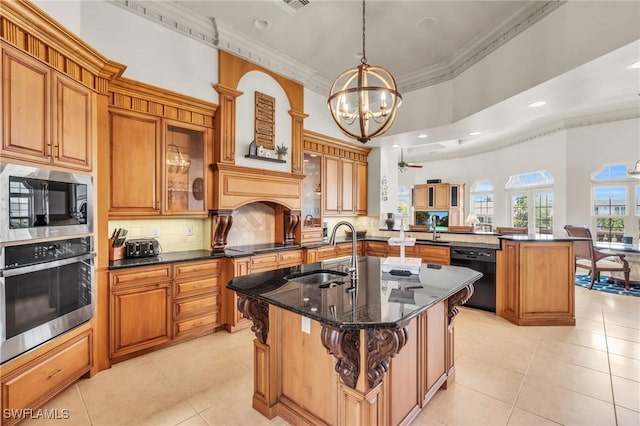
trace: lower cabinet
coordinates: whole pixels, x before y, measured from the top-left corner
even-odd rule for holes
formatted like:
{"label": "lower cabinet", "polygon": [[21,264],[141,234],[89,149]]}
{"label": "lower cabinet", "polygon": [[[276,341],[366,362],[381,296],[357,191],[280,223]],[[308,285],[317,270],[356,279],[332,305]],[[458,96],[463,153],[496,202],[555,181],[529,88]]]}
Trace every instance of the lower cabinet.
{"label": "lower cabinet", "polygon": [[12,410],[36,409],[64,389],[76,381],[90,370],[92,366],[92,355],[93,339],[92,328],[82,333],[16,369],[7,374],[3,374],[1,379],[2,397],[2,425],[14,425],[23,419],[12,416]]}
{"label": "lower cabinet", "polygon": [[110,359],[115,362],[137,353],[175,341],[194,337],[214,331],[221,324],[220,309],[220,260],[184,262],[145,267],[136,267],[110,272],[110,305],[109,338]]}
{"label": "lower cabinet", "polygon": [[224,258],[225,266],[222,273],[223,281],[222,289],[223,309],[222,317],[227,331],[234,332],[248,327],[252,324],[250,320],[244,317],[237,307],[237,302],[238,298],[235,292],[230,290],[226,289],[226,283],[235,277],[261,272],[300,265],[305,259],[303,250],[285,250],[246,257],[234,258]]}
{"label": "lower cabinet", "polygon": [[[405,248],[405,256],[421,258],[424,263],[450,265],[450,248],[446,246],[442,246],[423,244],[418,244]],[[400,257],[400,246],[389,246],[386,242],[374,241],[364,241],[365,249],[365,255],[370,256],[387,257],[391,256]]]}

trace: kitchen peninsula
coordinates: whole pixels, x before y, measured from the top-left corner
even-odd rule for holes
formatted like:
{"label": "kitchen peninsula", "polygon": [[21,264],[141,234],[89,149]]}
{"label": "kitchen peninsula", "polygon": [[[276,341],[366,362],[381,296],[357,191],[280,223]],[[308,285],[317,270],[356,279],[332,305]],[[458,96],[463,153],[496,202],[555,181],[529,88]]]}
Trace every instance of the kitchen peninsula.
{"label": "kitchen peninsula", "polygon": [[[398,424],[411,421],[441,387],[445,387],[454,380],[453,321],[459,307],[473,294],[473,284],[482,274],[468,268],[423,264],[419,273],[407,276],[382,271],[380,257],[363,257],[358,261],[359,278],[355,287],[345,270],[349,261],[340,259],[238,277],[231,280],[226,287],[238,293],[240,311],[253,321],[254,341],[254,386],[253,407],[269,419],[277,415],[292,423],[369,425]],[[315,281],[321,271],[325,281]]]}

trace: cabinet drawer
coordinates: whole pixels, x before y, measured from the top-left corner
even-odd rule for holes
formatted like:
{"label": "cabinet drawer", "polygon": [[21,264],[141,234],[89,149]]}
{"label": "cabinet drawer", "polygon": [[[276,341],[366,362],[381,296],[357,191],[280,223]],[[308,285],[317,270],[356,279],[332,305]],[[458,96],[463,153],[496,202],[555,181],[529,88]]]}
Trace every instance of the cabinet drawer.
{"label": "cabinet drawer", "polygon": [[316,261],[318,261],[335,258],[336,256],[336,247],[332,246],[328,245],[330,246],[325,246],[317,248],[317,257]]}
{"label": "cabinet drawer", "polygon": [[352,252],[352,243],[342,243],[336,245],[336,257],[351,256]]}
{"label": "cabinet drawer", "polygon": [[303,255],[302,250],[291,250],[293,251],[279,252],[278,255],[278,266],[283,267],[293,265],[300,265],[303,261]]}
{"label": "cabinet drawer", "polygon": [[180,298],[203,293],[219,290],[219,275],[209,277],[179,282],[176,281],[174,287],[174,298]]}
{"label": "cabinet drawer", "polygon": [[178,279],[195,276],[207,276],[218,275],[220,272],[220,265],[219,260],[206,260],[208,261],[190,262],[180,263],[174,264],[174,278]]}
{"label": "cabinet drawer", "polygon": [[181,318],[203,313],[207,313],[219,310],[220,304],[220,293],[215,293],[210,295],[195,297],[176,302],[174,305],[174,318],[178,320],[183,319]]}
{"label": "cabinet drawer", "polygon": [[414,248],[414,252],[416,257],[420,257],[425,263],[433,263],[446,265],[450,265],[450,251],[449,247],[428,246],[420,245],[416,245]]}
{"label": "cabinet drawer", "polygon": [[217,326],[220,320],[220,312],[216,311],[194,318],[182,321],[177,321],[175,324],[174,333],[174,337],[178,338],[187,334],[193,333]]}
{"label": "cabinet drawer", "polygon": [[118,288],[130,286],[142,285],[150,283],[156,283],[171,280],[170,265],[159,267],[139,267],[125,269],[114,272],[110,272],[110,282],[112,288]]}
{"label": "cabinet drawer", "polygon": [[273,253],[265,254],[251,257],[250,266],[251,273],[256,272],[268,271],[270,270],[277,269],[278,265],[278,253]]}
{"label": "cabinet drawer", "polygon": [[89,331],[55,349],[12,373],[2,379],[2,407],[16,409],[23,408],[34,408],[48,399],[60,390],[72,383],[90,370],[92,363],[92,335]]}
{"label": "cabinet drawer", "polygon": [[303,228],[301,235],[301,241],[304,245],[304,243],[314,242],[318,242],[322,240],[322,228]]}

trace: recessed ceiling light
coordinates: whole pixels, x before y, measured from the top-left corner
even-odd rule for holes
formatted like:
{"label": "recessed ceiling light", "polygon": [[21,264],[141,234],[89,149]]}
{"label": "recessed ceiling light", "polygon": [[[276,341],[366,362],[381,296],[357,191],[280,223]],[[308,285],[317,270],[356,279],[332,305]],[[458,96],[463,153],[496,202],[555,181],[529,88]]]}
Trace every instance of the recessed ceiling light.
{"label": "recessed ceiling light", "polygon": [[629,69],[640,69],[640,61],[639,61],[637,62],[636,62],[632,64],[627,67]]}
{"label": "recessed ceiling light", "polygon": [[420,133],[417,137],[421,139],[427,138],[428,136],[428,134],[422,133],[421,135]]}
{"label": "recessed ceiling light", "polygon": [[397,148],[401,146],[398,144],[394,144],[393,143],[392,148]]}
{"label": "recessed ceiling light", "polygon": [[267,30],[270,28],[271,24],[267,19],[261,18],[257,18],[253,20],[253,24],[257,29],[262,30]]}
{"label": "recessed ceiling light", "polygon": [[431,30],[437,30],[438,28],[438,20],[434,17],[422,17],[417,21],[416,26],[417,29],[423,29],[428,31]]}
{"label": "recessed ceiling light", "polygon": [[481,135],[481,132],[473,131],[475,132],[471,132],[470,131],[469,136],[476,136]]}
{"label": "recessed ceiling light", "polygon": [[546,105],[547,102],[545,101],[535,101],[527,105],[532,108],[539,107]]}

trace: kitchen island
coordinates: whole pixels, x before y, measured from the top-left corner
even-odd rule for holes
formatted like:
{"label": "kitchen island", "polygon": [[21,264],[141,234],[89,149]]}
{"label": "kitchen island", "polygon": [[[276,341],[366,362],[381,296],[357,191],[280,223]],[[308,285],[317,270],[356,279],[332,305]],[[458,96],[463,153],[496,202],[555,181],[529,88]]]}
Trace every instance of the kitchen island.
{"label": "kitchen island", "polygon": [[[234,278],[226,286],[239,294],[239,310],[253,322],[254,339],[254,384],[253,407],[268,418],[279,416],[294,424],[371,425],[405,424],[413,419],[440,388],[445,387],[454,379],[453,321],[459,307],[473,294],[473,284],[482,274],[468,268],[423,264],[418,274],[404,276],[382,271],[381,258],[365,256],[358,261],[359,277],[356,286],[345,269],[349,266],[349,258],[303,265]],[[317,271],[325,271],[322,282],[316,281]]]}

